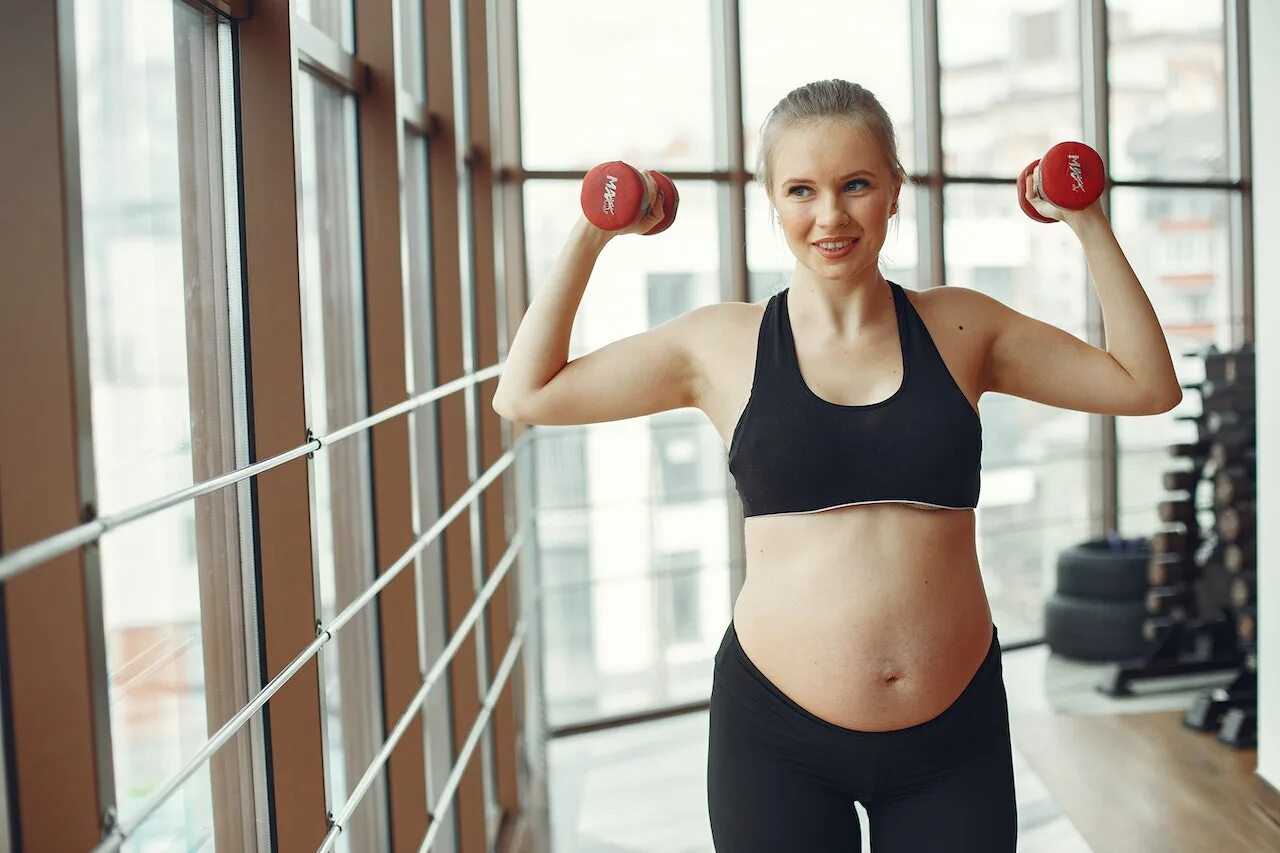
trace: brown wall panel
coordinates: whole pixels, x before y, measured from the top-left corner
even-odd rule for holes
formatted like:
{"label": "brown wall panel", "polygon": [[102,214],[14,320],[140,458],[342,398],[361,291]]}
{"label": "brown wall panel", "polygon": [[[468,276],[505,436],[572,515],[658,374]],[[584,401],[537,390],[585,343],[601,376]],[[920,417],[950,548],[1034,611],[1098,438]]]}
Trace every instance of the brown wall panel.
{"label": "brown wall panel", "polygon": [[[67,127],[71,144],[64,148],[62,115],[74,116],[73,81],[62,79],[61,55],[73,61],[70,20],[62,20],[64,44],[59,45],[59,14],[70,15],[68,3],[11,4],[0,28],[0,64],[6,83],[0,96],[5,122],[5,154],[0,160],[0,185],[6,188],[0,223],[0,256],[6,260],[0,291],[0,355],[9,367],[0,374],[0,550],[11,551],[79,524],[82,499],[78,474],[77,406],[72,347],[71,299],[84,280],[80,266],[78,163],[63,160],[77,156],[74,123]],[[27,850],[80,850],[98,843],[101,806],[98,795],[83,552],[76,551],[31,569],[4,584],[4,616],[9,672],[4,691],[13,739],[4,745],[11,755],[17,812],[11,819]]]}
{"label": "brown wall panel", "polygon": [[[253,456],[256,462],[305,442],[296,175],[295,156],[294,83],[297,61],[290,35],[290,13],[288,0],[257,0],[252,19],[241,25],[239,34],[244,226],[244,264],[247,283]],[[255,495],[266,678],[275,677],[316,635],[307,470],[303,460],[296,460],[256,478]],[[268,703],[272,802],[277,844],[282,851],[315,849],[327,831],[317,661],[314,657]]]}

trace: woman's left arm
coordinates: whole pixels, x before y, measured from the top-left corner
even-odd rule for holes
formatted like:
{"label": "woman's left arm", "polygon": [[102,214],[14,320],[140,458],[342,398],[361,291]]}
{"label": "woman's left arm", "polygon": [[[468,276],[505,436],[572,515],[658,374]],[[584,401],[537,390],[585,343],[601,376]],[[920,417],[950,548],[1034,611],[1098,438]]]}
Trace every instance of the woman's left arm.
{"label": "woman's left arm", "polygon": [[1097,201],[1083,211],[1064,211],[1035,195],[1028,175],[1027,198],[1041,215],[1065,222],[1079,238],[1100,299],[1107,342],[1105,351],[1059,328],[1023,314],[977,291],[949,296],[959,312],[951,316],[966,317],[984,331],[983,389],[1017,396],[1062,408],[1112,415],[1149,415],[1171,410],[1183,397],[1160,323]]}
{"label": "woman's left arm", "polygon": [[1106,216],[1097,202],[1083,211],[1061,211],[1061,218],[1074,232],[1082,245],[1101,305],[1108,352],[1133,379],[1137,387],[1151,389],[1155,398],[1169,401],[1170,408],[1183,398],[1164,334],[1150,301],[1122,250]]}

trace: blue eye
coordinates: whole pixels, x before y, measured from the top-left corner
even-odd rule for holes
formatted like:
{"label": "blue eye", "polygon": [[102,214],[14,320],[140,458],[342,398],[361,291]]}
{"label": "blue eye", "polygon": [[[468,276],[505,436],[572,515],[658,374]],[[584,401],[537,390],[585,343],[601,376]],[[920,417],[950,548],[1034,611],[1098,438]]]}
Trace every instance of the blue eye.
{"label": "blue eye", "polygon": [[[869,186],[869,182],[864,179],[856,178],[846,183],[846,186],[851,186],[855,184],[864,184]],[[789,188],[788,193],[789,195],[796,190],[801,189],[807,190],[809,187],[802,185],[796,185]]]}

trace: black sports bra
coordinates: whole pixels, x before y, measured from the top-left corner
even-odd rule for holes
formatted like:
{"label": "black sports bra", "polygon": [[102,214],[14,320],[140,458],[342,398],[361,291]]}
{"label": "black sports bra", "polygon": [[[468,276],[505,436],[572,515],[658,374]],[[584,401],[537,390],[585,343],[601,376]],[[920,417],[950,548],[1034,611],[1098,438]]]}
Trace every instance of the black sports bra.
{"label": "black sports bra", "polygon": [[840,405],[820,398],[806,385],[799,368],[787,305],[788,288],[773,295],[766,305],[759,331],[753,382],[747,403],[733,432],[727,462],[737,486],[745,516],[814,512],[857,504],[895,502],[956,509],[977,507],[980,488],[982,430],[980,418],[942,360],[929,332],[901,286],[889,280],[894,300],[904,370],[898,390],[886,400],[866,405]]}

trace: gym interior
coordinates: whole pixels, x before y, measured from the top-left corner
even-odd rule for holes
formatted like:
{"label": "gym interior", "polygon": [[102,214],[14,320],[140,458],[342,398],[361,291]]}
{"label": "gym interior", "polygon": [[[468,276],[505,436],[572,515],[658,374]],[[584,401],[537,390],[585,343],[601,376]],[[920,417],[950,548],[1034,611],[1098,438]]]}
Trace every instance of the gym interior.
{"label": "gym interior", "polygon": [[491,403],[515,329],[580,213],[583,177],[605,160],[660,170],[680,188],[680,215],[664,233],[618,240],[596,264],[569,342],[575,357],[710,302],[758,302],[784,287],[795,264],[753,171],[764,114],[793,87],[830,77],[857,81],[878,95],[892,117],[909,180],[880,260],[886,276],[908,288],[969,287],[1105,348],[1105,328],[1085,260],[1066,227],[1029,220],[1013,196],[1020,171],[1060,141],[1080,140],[1107,164],[1102,205],[1160,320],[1185,395],[1172,411],[1152,416],[1091,415],[995,394],[983,398],[983,496],[975,512],[982,574],[1003,649],[1023,851],[1280,851],[1280,585],[1260,570],[1280,562],[1280,293],[1280,163],[1265,153],[1280,151],[1280,4],[1239,0],[895,0],[873,3],[660,0],[626,7],[578,0],[8,0],[1,21],[0,233],[0,563],[0,851],[712,851],[705,786],[711,661],[745,578],[743,522],[720,437],[694,408],[587,426],[527,426],[498,417]]}

